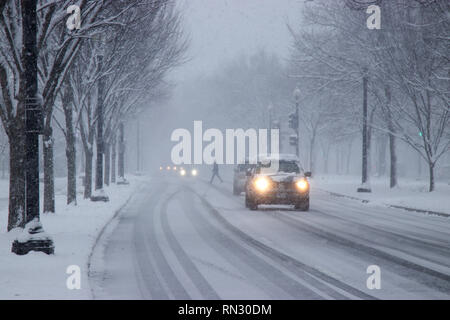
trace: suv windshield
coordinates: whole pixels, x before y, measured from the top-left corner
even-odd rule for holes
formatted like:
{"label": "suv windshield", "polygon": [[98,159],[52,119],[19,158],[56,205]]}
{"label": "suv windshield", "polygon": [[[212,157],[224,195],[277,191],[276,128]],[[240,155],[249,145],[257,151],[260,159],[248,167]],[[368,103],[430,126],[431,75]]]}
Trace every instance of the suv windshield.
{"label": "suv windshield", "polygon": [[248,164],[239,164],[238,167],[238,171],[241,172],[247,171],[247,169],[251,169],[251,168],[255,167],[255,164],[250,164],[246,163]]}
{"label": "suv windshield", "polygon": [[266,174],[272,174],[277,172],[294,173],[300,173],[300,168],[299,164],[295,161],[292,161],[280,160],[278,170],[277,170],[276,166],[272,165],[272,161],[271,161],[267,163],[259,163],[257,169],[256,168],[256,173],[261,174],[259,173]]}

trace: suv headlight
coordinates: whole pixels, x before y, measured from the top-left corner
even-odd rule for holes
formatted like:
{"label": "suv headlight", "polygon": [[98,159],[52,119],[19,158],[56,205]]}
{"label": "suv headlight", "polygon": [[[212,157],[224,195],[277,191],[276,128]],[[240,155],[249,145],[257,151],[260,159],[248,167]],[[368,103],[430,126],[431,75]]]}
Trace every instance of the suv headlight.
{"label": "suv headlight", "polygon": [[301,179],[296,182],[296,187],[301,191],[306,191],[309,187],[309,185],[306,179]]}
{"label": "suv headlight", "polygon": [[259,177],[254,181],[254,185],[257,190],[263,192],[270,188],[270,182],[268,178],[264,177]]}
{"label": "suv headlight", "polygon": [[196,176],[198,173],[199,172],[195,169],[191,169],[193,170],[191,172],[192,176]]}

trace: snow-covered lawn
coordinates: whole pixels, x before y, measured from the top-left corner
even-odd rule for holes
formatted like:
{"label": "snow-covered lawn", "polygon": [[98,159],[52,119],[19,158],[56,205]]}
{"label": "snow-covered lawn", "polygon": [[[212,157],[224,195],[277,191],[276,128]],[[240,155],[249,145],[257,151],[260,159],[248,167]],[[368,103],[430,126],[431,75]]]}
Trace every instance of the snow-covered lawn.
{"label": "snow-covered lawn", "polygon": [[[5,230],[7,223],[7,203],[0,202],[0,299],[91,299],[91,292],[87,276],[89,255],[99,233],[104,226],[127,201],[142,182],[143,177],[131,177],[129,185],[113,185],[104,189],[111,200],[107,203],[97,202],[82,199],[82,187],[78,187],[78,206],[66,206],[65,183],[64,179],[56,179],[56,214],[41,214],[41,220],[45,231],[53,238],[55,245],[55,254],[50,256],[43,253],[32,252],[24,256],[18,256],[11,253],[11,244],[21,230],[14,230],[8,233]],[[72,265],[80,266],[81,272],[81,290],[69,290],[65,284],[69,276],[66,272],[67,268]],[[7,181],[1,180],[0,185],[1,198],[7,197],[8,189]]]}
{"label": "snow-covered lawn", "polygon": [[328,191],[368,201],[373,204],[382,205],[392,205],[430,211],[440,212],[450,214],[450,184],[442,182],[436,183],[436,191],[429,193],[427,181],[423,180],[419,181],[415,180],[399,179],[399,187],[392,189],[389,188],[389,177],[376,178],[372,177],[370,181],[372,193],[359,193],[356,191],[361,182],[361,178],[357,176],[330,176],[317,176],[312,179],[312,188],[316,187]]}

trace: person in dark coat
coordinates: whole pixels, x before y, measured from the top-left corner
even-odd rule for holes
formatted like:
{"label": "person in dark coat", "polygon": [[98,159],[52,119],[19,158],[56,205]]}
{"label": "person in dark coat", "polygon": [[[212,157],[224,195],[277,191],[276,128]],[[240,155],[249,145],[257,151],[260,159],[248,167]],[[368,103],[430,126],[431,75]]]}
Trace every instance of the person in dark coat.
{"label": "person in dark coat", "polygon": [[213,181],[216,176],[217,176],[217,178],[221,181],[219,182],[223,182],[223,181],[219,174],[219,169],[218,165],[215,160],[213,164],[212,176],[210,182],[211,185]]}

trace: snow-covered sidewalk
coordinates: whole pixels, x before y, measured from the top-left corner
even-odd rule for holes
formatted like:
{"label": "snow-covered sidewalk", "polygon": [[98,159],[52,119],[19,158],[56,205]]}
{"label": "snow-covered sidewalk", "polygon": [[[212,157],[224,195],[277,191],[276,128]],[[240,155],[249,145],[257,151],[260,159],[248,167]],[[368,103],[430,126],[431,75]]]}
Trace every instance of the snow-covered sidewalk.
{"label": "snow-covered sidewalk", "polygon": [[427,181],[400,179],[399,186],[393,189],[389,189],[389,177],[376,178],[372,177],[370,182],[372,193],[360,193],[356,191],[360,184],[361,178],[356,176],[317,176],[312,179],[312,186],[326,191],[362,200],[365,200],[374,205],[385,205],[397,207],[401,207],[433,212],[442,213],[450,215],[450,184],[441,182],[436,184],[436,191],[429,193]]}
{"label": "snow-covered sidewalk", "polygon": [[[145,178],[141,177],[130,177],[130,185],[112,185],[104,189],[111,200],[107,203],[90,201],[82,199],[82,194],[78,194],[78,206],[66,206],[65,188],[57,188],[61,181],[57,181],[56,204],[56,214],[41,214],[41,220],[45,231],[53,238],[55,245],[55,254],[50,256],[43,253],[31,252],[23,257],[11,253],[11,244],[21,230],[14,230],[8,233],[4,230],[7,224],[7,206],[0,207],[0,299],[91,299],[91,292],[88,279],[88,258],[99,233],[105,225],[127,201]],[[69,274],[65,273],[70,265],[77,265],[81,270],[81,290],[69,290],[66,285]],[[78,187],[79,192],[82,192],[82,187]]]}

